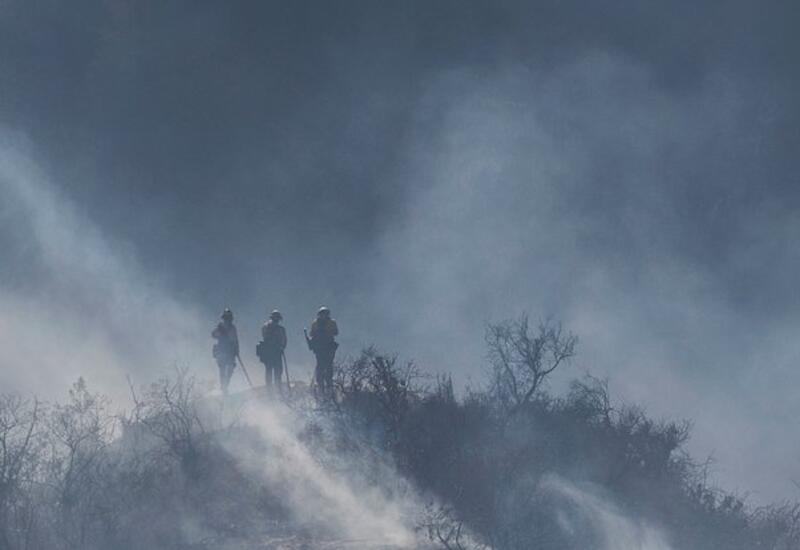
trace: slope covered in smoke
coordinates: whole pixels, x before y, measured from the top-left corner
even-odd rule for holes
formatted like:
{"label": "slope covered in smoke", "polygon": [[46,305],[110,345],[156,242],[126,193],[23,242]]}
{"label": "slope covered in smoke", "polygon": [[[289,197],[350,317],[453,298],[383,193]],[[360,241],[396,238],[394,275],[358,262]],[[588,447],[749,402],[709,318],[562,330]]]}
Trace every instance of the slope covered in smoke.
{"label": "slope covered in smoke", "polygon": [[[566,396],[551,396],[538,387],[531,392],[513,394],[508,377],[516,374],[517,390],[531,386],[515,365],[495,371],[492,385],[458,400],[448,378],[430,379],[413,366],[370,349],[354,360],[336,366],[336,400],[318,399],[300,384],[284,399],[249,391],[224,400],[184,371],[133,392],[134,409],[121,416],[112,413],[109,400],[90,391],[83,379],[74,384],[65,403],[51,405],[6,394],[0,401],[0,548],[12,550],[40,548],[199,549],[435,548],[454,549],[743,550],[800,548],[800,514],[797,506],[750,507],[740,499],[704,484],[704,471],[683,451],[688,432],[686,423],[654,422],[639,409],[615,404],[603,382],[592,379],[574,382]],[[558,332],[544,333],[543,357],[566,340]]]}
{"label": "slope covered in smoke", "polygon": [[[24,395],[56,396],[79,374],[114,397],[117,407],[130,397],[119,388],[125,373],[152,376],[173,359],[198,366],[206,362],[201,311],[189,306],[141,267],[130,250],[95,227],[79,206],[60,193],[20,150],[17,137],[4,132],[0,160],[4,259],[0,292],[0,382],[4,393],[0,406],[0,548],[349,548],[408,547],[679,550],[797,548],[799,509],[789,506],[754,508],[708,484],[705,469],[693,463],[686,454],[687,425],[652,421],[639,409],[614,404],[603,383],[579,381],[564,395],[548,395],[528,361],[540,355],[513,355],[530,344],[553,357],[570,358],[575,340],[552,325],[530,335],[526,319],[501,323],[488,332],[493,373],[488,386],[457,400],[448,379],[430,379],[412,367],[372,351],[337,366],[337,406],[321,406],[302,392],[284,405],[252,401],[221,414],[212,398],[183,374],[137,393],[133,410],[119,418],[110,402],[77,383],[64,404],[46,405],[8,392],[9,386]],[[194,350],[195,356],[173,357],[174,350]],[[37,368],[19,368],[24,359]],[[412,345],[402,352],[415,356]],[[483,363],[479,351],[472,362]]]}
{"label": "slope covered in smoke", "polygon": [[[0,347],[14,349],[0,360],[0,383],[32,391],[38,371],[65,384],[82,373],[107,390],[106,378],[138,368],[159,368],[174,358],[201,369],[192,352],[207,360],[205,322],[227,305],[235,309],[243,335],[250,342],[266,307],[279,307],[295,330],[321,302],[332,306],[343,322],[342,347],[354,351],[366,342],[411,353],[432,369],[452,370],[457,384],[480,375],[481,323],[527,309],[558,316],[580,331],[592,371],[615,378],[619,393],[661,415],[692,417],[698,435],[691,450],[721,458],[720,478],[764,500],[797,496],[783,479],[800,477],[800,439],[785,436],[796,429],[800,312],[797,209],[800,205],[800,90],[798,6],[795,0],[710,2],[515,0],[226,2],[93,0],[0,1],[0,119],[3,147],[28,140],[31,154],[52,183],[43,204],[31,193],[20,203],[20,184],[0,181]],[[14,361],[46,345],[41,368],[12,376]],[[174,319],[175,335],[150,327],[150,318]],[[42,240],[62,248],[65,253],[40,255]],[[289,338],[289,357],[303,353],[301,338]],[[4,153],[0,164],[20,165]],[[74,212],[66,225],[61,210]]]}

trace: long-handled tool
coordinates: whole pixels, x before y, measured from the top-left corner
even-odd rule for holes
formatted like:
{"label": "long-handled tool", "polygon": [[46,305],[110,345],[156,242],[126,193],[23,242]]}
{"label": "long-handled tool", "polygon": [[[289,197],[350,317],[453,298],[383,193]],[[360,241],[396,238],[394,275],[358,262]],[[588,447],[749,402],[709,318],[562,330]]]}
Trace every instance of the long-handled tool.
{"label": "long-handled tool", "polygon": [[288,363],[286,359],[285,352],[282,351],[282,358],[284,365],[284,371],[286,375],[286,380],[287,388],[291,390],[290,379],[288,369]]}
{"label": "long-handled tool", "polygon": [[254,388],[254,387],[248,373],[246,368],[240,356],[237,353],[237,358],[242,368],[242,370],[245,376],[250,387],[250,388]]}

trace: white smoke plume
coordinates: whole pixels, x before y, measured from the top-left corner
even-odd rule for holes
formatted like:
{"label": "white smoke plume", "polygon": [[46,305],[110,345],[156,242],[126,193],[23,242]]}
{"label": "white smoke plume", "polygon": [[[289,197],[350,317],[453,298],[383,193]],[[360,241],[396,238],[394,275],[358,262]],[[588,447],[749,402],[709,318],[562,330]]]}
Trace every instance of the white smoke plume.
{"label": "white smoke plume", "polygon": [[557,476],[552,475],[544,478],[539,487],[540,491],[562,500],[568,505],[558,512],[560,525],[569,533],[576,537],[580,531],[585,532],[587,525],[590,534],[602,544],[597,550],[675,550],[667,541],[665,535],[659,530],[645,522],[632,519],[610,502]]}
{"label": "white smoke plume", "polygon": [[[172,297],[167,289],[148,275],[129,250],[98,230],[80,208],[59,192],[19,145],[19,136],[5,134],[0,142],[0,225],[4,230],[7,247],[25,247],[21,260],[35,263],[37,280],[29,284],[0,278],[0,388],[49,397],[59,394],[81,375],[91,381],[91,385],[119,400],[127,395],[126,374],[145,381],[174,364],[210,367],[208,334],[201,311]],[[330,536],[371,547],[416,548],[412,517],[422,506],[412,498],[410,489],[395,473],[372,485],[352,477],[352,463],[339,475],[331,471],[297,439],[298,420],[288,411],[261,404],[247,406],[241,420],[257,428],[269,455],[256,455],[239,443],[230,448],[244,466],[269,484],[287,488],[286,502],[300,525],[323,530]],[[389,499],[384,491],[392,484],[399,493]],[[14,249],[8,248],[5,255],[9,262]]]}
{"label": "white smoke plume", "polygon": [[17,135],[5,133],[0,136],[0,225],[2,231],[2,271],[0,275],[0,387],[47,396],[60,392],[81,375],[90,379],[93,385],[118,398],[125,393],[125,375],[147,375],[174,364],[202,364],[210,361],[200,353],[208,349],[207,332],[197,309],[173,298],[161,284],[139,266],[134,256],[126,247],[98,230],[89,220],[89,216],[54,186],[19,144],[22,140]]}
{"label": "white smoke plume", "polygon": [[241,411],[240,423],[256,428],[261,439],[255,449],[250,442],[236,440],[228,444],[228,448],[238,459],[241,466],[271,487],[280,487],[285,491],[284,498],[297,524],[367,547],[417,548],[413,524],[422,506],[410,486],[376,456],[362,456],[342,458],[341,454],[327,453],[316,447],[313,453],[297,435],[303,428],[302,422],[291,410],[279,405],[270,405],[259,400],[248,403]]}

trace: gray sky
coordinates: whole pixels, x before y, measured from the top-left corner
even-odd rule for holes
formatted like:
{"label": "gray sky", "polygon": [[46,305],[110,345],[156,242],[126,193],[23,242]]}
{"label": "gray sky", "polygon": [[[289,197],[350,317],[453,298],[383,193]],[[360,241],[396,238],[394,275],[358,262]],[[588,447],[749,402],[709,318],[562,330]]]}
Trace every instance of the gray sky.
{"label": "gray sky", "polygon": [[613,391],[658,416],[691,418],[696,423],[692,451],[716,456],[720,482],[762,500],[797,496],[791,480],[800,478],[800,440],[797,436],[800,299],[798,273],[800,128],[797,2],[392,2],[77,2],[5,0],[0,8],[0,387],[51,394],[82,373],[113,393],[124,391],[124,374],[144,381],[177,362],[213,373],[208,333],[222,307],[230,305],[237,314],[246,350],[254,347],[259,322],[272,307],[282,308],[291,335],[290,360],[304,376],[311,361],[299,333],[322,302],[332,307],[342,329],[343,354],[370,343],[415,359],[429,370],[453,372],[461,385],[482,382],[484,322],[521,314],[559,318],[581,338],[579,358],[557,383],[586,371],[610,378]]}

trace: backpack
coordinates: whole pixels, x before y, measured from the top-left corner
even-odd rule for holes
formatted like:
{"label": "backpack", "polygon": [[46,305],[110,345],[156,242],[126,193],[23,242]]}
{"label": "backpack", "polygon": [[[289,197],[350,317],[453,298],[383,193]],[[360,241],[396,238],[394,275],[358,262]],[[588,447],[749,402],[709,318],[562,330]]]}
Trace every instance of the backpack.
{"label": "backpack", "polygon": [[266,346],[265,346],[263,341],[259,341],[256,346],[256,354],[259,359],[262,363],[266,361],[264,356],[266,351]]}

